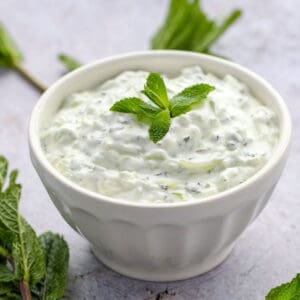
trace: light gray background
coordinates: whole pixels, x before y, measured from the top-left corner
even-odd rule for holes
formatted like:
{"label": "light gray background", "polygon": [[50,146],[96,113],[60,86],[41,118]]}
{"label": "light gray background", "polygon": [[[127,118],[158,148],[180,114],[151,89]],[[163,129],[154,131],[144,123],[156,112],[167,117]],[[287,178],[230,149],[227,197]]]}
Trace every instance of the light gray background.
{"label": "light gray background", "polygon": [[[230,0],[205,0],[204,5],[212,15],[222,15],[234,7],[241,7],[244,12],[244,17],[215,47],[215,52],[225,55],[257,72],[271,82],[282,94],[292,113],[294,129],[293,142],[289,162],[269,204],[255,222],[241,237],[231,256],[221,265],[205,275],[181,282],[159,284],[128,279],[106,268],[93,257],[86,242],[69,228],[51,203],[30,162],[27,144],[27,127],[30,114],[40,94],[31,88],[14,72],[0,70],[0,152],[8,157],[14,167],[21,169],[20,180],[23,184],[22,211],[26,217],[39,232],[51,230],[64,234],[71,248],[71,258],[68,280],[67,299],[155,299],[149,290],[155,294],[167,288],[176,295],[161,298],[166,299],[243,300],[263,299],[270,288],[292,278],[300,269],[300,187],[298,182],[300,178],[299,166],[300,137],[299,133],[300,121],[300,57],[299,53],[300,45],[300,0]],[[38,77],[49,85],[61,76],[63,69],[56,60],[56,54],[61,51],[65,51],[79,58],[84,62],[123,52],[148,49],[150,38],[161,22],[166,11],[168,0],[103,0],[99,1],[77,0],[0,0],[0,20],[8,27],[26,56],[25,65]]]}

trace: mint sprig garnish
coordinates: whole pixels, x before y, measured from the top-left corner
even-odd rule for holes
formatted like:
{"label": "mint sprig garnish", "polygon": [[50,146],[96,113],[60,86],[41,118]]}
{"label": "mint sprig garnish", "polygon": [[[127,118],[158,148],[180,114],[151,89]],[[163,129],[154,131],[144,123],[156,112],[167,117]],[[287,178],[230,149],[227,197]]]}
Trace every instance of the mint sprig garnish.
{"label": "mint sprig garnish", "polygon": [[[66,283],[66,276],[69,258],[69,252],[67,244],[61,236],[49,232],[38,237],[33,229],[25,219],[19,214],[19,205],[21,194],[21,185],[16,182],[18,173],[17,170],[13,170],[8,176],[8,160],[0,155],[0,299],[21,299],[25,300],[38,299],[60,299],[64,294]],[[8,177],[7,187],[4,188]]]}
{"label": "mint sprig garnish", "polygon": [[285,283],[279,286],[272,289],[268,294],[265,299],[266,300],[296,300],[300,299],[300,273],[298,274],[297,274],[295,278],[293,278],[291,282]]}
{"label": "mint sprig garnish", "polygon": [[188,112],[192,109],[194,105],[201,104],[207,97],[209,93],[215,89],[213,86],[206,84],[197,84],[186,88],[182,91],[169,99],[165,83],[160,74],[156,73],[150,73],[147,78],[143,92],[155,106],[147,103],[141,99],[136,97],[131,97],[122,99],[115,103],[110,109],[112,112],[129,113],[136,115],[139,121],[146,123],[150,125],[149,132],[149,138],[155,143],[161,140],[168,132],[171,125],[171,119]]}

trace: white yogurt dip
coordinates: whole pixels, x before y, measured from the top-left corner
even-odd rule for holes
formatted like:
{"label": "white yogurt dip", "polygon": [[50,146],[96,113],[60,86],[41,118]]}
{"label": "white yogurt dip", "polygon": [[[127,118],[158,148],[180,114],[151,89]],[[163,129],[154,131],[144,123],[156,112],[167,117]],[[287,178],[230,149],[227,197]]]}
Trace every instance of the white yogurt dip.
{"label": "white yogurt dip", "polygon": [[82,187],[114,198],[137,202],[158,203],[185,201],[196,201],[209,195],[213,195],[242,183],[258,171],[268,160],[277,144],[279,136],[277,115],[253,96],[245,85],[230,75],[220,78],[203,72],[199,66],[184,68],[179,75],[173,78],[164,76],[169,98],[189,86],[201,83],[208,83],[216,88],[203,103],[189,112],[171,120],[171,128],[165,137],[156,144],[149,140],[148,125],[138,122],[135,115],[111,112],[110,107],[117,101],[126,97],[138,97],[149,103],[149,99],[141,93],[147,77],[149,73],[144,71],[127,71],[93,89],[73,94],[68,97],[54,116],[41,131],[42,146],[50,163],[63,175]]}

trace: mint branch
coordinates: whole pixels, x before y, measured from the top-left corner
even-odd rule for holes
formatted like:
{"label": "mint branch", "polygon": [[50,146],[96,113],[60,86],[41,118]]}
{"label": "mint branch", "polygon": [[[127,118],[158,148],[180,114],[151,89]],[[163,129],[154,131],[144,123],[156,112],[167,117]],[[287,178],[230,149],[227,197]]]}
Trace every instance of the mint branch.
{"label": "mint branch", "polygon": [[[18,173],[16,170],[10,171],[8,183],[6,184],[8,173],[8,160],[4,157],[0,155],[0,257],[1,261],[0,268],[0,298],[7,299],[24,299],[29,300],[33,299],[32,294],[39,295],[39,299],[59,299],[64,293],[66,282],[66,276],[69,257],[68,246],[61,236],[51,233],[44,234],[38,238],[34,230],[19,213],[19,205],[21,193],[21,185],[16,182]],[[41,295],[46,295],[44,298]]]}
{"label": "mint branch", "polygon": [[[223,34],[227,29],[239,19],[242,14],[241,10],[235,10],[219,24],[217,21],[210,20],[199,4],[199,0],[190,1],[188,0],[171,0],[168,13],[163,24],[151,40],[151,49],[178,49],[206,53],[212,55],[221,56],[211,52],[210,48]],[[0,66],[17,71],[24,79],[40,92],[44,92],[47,88],[22,65],[23,56],[20,50],[4,26],[0,24]],[[66,67],[67,71],[73,71],[82,65],[77,59],[65,53],[58,54],[59,61]]]}
{"label": "mint branch", "polygon": [[28,82],[40,92],[44,92],[47,88],[35,78],[22,64],[23,56],[20,50],[4,26],[0,24],[0,66],[5,67],[3,68],[11,69],[16,71]]}
{"label": "mint branch", "polygon": [[12,68],[20,74],[18,75],[20,75],[38,91],[41,93],[44,93],[42,92],[46,91],[47,87],[43,84],[26,69],[23,65],[19,63],[20,64],[15,64]]}
{"label": "mint branch", "polygon": [[122,113],[130,113],[136,115],[138,121],[146,123],[150,125],[149,132],[149,138],[155,143],[159,142],[168,132],[171,125],[171,119],[189,111],[196,105],[201,104],[207,97],[209,93],[215,89],[214,87],[207,84],[197,84],[186,88],[169,100],[166,87],[163,78],[157,73],[150,73],[147,77],[143,92],[155,106],[149,104],[138,98],[134,97],[125,98],[118,101],[110,108],[110,111]]}
{"label": "mint branch", "polygon": [[171,0],[167,16],[162,26],[153,37],[151,41],[151,49],[173,49],[184,50],[207,53],[211,53],[210,50],[211,46],[220,38],[227,29],[239,19],[242,13],[240,10],[235,10],[228,15],[220,24],[216,20],[211,20],[203,10],[200,4],[201,2],[198,0],[191,1],[187,0]]}

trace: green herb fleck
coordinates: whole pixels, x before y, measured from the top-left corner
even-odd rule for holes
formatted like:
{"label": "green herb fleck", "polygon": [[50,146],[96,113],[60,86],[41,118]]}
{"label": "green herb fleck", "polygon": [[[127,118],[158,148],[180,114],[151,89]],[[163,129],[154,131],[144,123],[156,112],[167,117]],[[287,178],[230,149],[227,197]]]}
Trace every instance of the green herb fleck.
{"label": "green herb fleck", "polygon": [[168,133],[171,123],[171,119],[180,115],[186,113],[192,109],[194,105],[201,104],[207,97],[209,93],[215,89],[214,87],[207,84],[199,84],[188,87],[173,97],[169,100],[166,87],[163,78],[157,73],[150,73],[147,78],[146,83],[142,92],[152,101],[155,106],[149,104],[143,101],[142,99],[134,97],[121,99],[110,108],[111,111],[123,113],[131,113],[137,116],[139,121],[146,123],[150,125],[149,132],[149,137],[155,144],[159,141]]}
{"label": "green herb fleck", "polygon": [[285,283],[279,286],[272,289],[268,294],[265,299],[268,300],[299,300],[300,298],[300,273],[296,275],[296,276],[291,282],[287,283]]}

